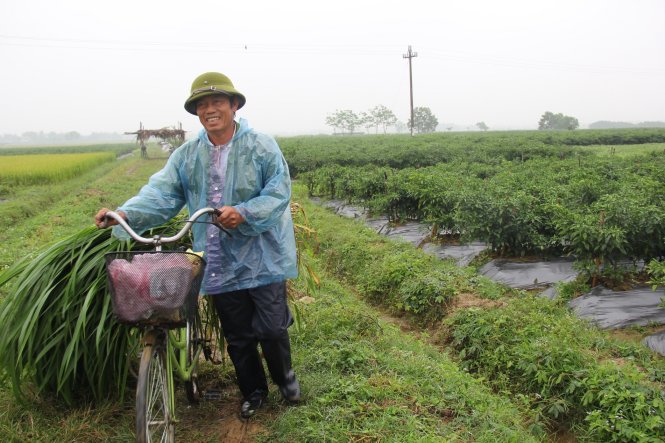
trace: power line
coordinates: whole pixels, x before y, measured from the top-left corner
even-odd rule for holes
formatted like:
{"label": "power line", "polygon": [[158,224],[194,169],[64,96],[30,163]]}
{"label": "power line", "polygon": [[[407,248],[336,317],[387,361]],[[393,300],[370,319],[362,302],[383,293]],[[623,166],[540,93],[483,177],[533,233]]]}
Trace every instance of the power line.
{"label": "power line", "polygon": [[253,53],[266,54],[283,54],[287,53],[298,54],[306,53],[326,55],[337,53],[345,55],[357,55],[361,56],[374,55],[389,55],[394,54],[394,46],[389,45],[365,44],[355,44],[351,45],[318,43],[266,43],[238,40],[234,42],[216,43],[192,41],[176,41],[112,40],[77,38],[40,37],[0,34],[0,46],[13,46],[43,48],[53,48],[119,50],[173,51],[206,52],[232,51],[241,52],[249,51]]}
{"label": "power line", "polygon": [[[0,34],[0,47],[7,46],[90,50],[153,51],[205,53],[218,53],[222,51],[234,53],[247,53],[260,55],[299,54],[324,55],[339,54],[345,56],[353,55],[390,58],[394,52],[394,45],[386,44],[355,44],[351,45],[318,43],[268,43],[239,41],[225,44],[191,41],[174,41],[127,40],[45,37]],[[448,67],[461,64],[469,64],[525,70],[555,71],[598,74],[627,74],[651,76],[665,76],[665,66],[655,65],[652,59],[647,63],[627,63],[615,65],[574,63],[575,62],[501,56],[470,51],[442,50],[438,48],[420,48],[427,51],[429,61],[445,61]]]}
{"label": "power line", "polygon": [[665,74],[665,66],[637,64],[632,63],[619,65],[592,64],[530,58],[519,58],[507,56],[498,56],[494,54],[485,54],[476,52],[448,50],[442,51],[431,48],[428,52],[428,59],[451,61],[469,64],[486,65],[497,67],[504,67],[512,69],[532,69],[546,71],[558,70],[577,73],[584,72],[600,74],[632,74],[661,75]]}

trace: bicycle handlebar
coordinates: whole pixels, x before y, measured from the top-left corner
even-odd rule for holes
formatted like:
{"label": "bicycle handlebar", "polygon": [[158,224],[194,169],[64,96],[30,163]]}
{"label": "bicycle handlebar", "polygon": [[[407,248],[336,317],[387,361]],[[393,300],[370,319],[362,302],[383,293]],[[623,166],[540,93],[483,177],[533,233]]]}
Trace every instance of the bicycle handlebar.
{"label": "bicycle handlebar", "polygon": [[158,247],[162,244],[175,242],[181,239],[188,232],[199,217],[205,214],[211,214],[220,215],[220,210],[210,207],[206,207],[198,210],[193,214],[180,231],[173,236],[169,237],[163,237],[159,235],[156,235],[151,238],[143,237],[136,233],[120,215],[113,211],[106,212],[103,228],[108,227],[107,220],[111,218],[117,221],[118,223],[135,241],[146,244],[151,244]]}

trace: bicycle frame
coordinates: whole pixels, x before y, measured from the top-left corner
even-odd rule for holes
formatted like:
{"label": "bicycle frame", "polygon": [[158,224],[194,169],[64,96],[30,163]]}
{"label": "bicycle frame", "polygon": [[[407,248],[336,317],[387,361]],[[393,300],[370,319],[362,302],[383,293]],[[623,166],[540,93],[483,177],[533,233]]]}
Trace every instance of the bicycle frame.
{"label": "bicycle frame", "polygon": [[[195,352],[192,359],[192,365],[187,366],[187,356],[185,352],[189,347],[190,326],[189,324],[184,328],[179,328],[180,333],[178,338],[173,330],[169,330],[169,340],[170,346],[167,347],[169,353],[169,359],[173,363],[173,368],[181,380],[186,381],[191,380],[191,376],[203,348],[201,344],[197,344]],[[175,353],[176,348],[179,352],[177,356]],[[185,334],[182,333],[184,330]]]}
{"label": "bicycle frame", "polygon": [[[195,384],[194,380],[199,359],[204,346],[200,331],[195,330],[199,325],[197,312],[194,321],[188,319],[185,327],[173,329],[162,325],[148,327],[144,332],[144,354],[146,348],[154,346],[155,331],[158,337],[163,337],[163,350],[158,352],[165,352],[163,362],[165,369],[163,376],[162,388],[166,390],[163,400],[165,404],[164,420],[159,422],[164,424],[169,442],[173,435],[173,426],[177,421],[175,415],[175,389],[174,374],[186,384],[186,389],[189,400],[191,392],[199,392],[192,389]],[[194,213],[191,218],[177,234],[171,237],[155,236],[151,238],[142,237],[135,232],[120,215],[112,211],[107,212],[106,219],[112,218],[137,242],[154,245],[156,251],[161,251],[162,244],[175,242],[182,238],[191,228],[192,224],[203,214],[219,214],[215,208],[202,208]],[[152,422],[146,421],[142,418],[139,424],[138,403],[137,399],[137,439],[142,442],[150,432],[148,428]],[[191,336],[197,337],[196,343],[192,343]],[[213,223],[222,229],[221,225]],[[144,410],[142,417],[147,414]],[[158,349],[162,349],[161,344]]]}

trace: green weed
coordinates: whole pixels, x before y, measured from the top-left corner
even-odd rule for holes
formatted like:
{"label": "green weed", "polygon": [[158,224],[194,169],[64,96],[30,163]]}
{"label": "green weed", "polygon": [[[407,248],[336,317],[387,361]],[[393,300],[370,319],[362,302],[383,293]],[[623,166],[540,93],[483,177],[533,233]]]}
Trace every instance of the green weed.
{"label": "green weed", "polygon": [[[447,320],[451,342],[465,366],[472,372],[477,372],[493,382],[500,389],[522,394],[531,399],[531,405],[546,420],[568,423],[572,427],[580,429],[580,437],[594,441],[639,442],[660,441],[665,435],[665,398],[661,390],[652,386],[645,374],[632,365],[618,365],[612,361],[599,361],[596,348],[598,332],[577,319],[565,310],[546,300],[525,297],[510,301],[507,307],[499,309],[469,309],[460,311]],[[605,352],[611,347],[605,343]]]}

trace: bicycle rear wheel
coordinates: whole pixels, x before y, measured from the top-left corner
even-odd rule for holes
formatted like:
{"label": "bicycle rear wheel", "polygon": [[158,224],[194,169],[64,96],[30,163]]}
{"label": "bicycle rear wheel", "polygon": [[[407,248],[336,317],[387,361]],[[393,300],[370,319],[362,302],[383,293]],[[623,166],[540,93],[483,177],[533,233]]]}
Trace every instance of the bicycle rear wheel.
{"label": "bicycle rear wheel", "polygon": [[201,398],[201,393],[199,389],[197,373],[198,362],[193,361],[198,357],[197,349],[201,346],[200,325],[200,320],[197,315],[193,322],[188,322],[187,329],[188,339],[185,351],[186,353],[186,367],[191,369],[191,375],[189,380],[185,381],[184,386],[187,399],[190,404],[197,404]]}
{"label": "bicycle rear wheel", "polygon": [[144,346],[139,371],[136,398],[136,434],[137,442],[146,443],[155,441],[164,442],[175,442],[174,425],[170,408],[170,391],[168,385],[168,378],[166,362],[166,350],[165,335],[159,331],[152,330],[146,333],[144,339]]}

